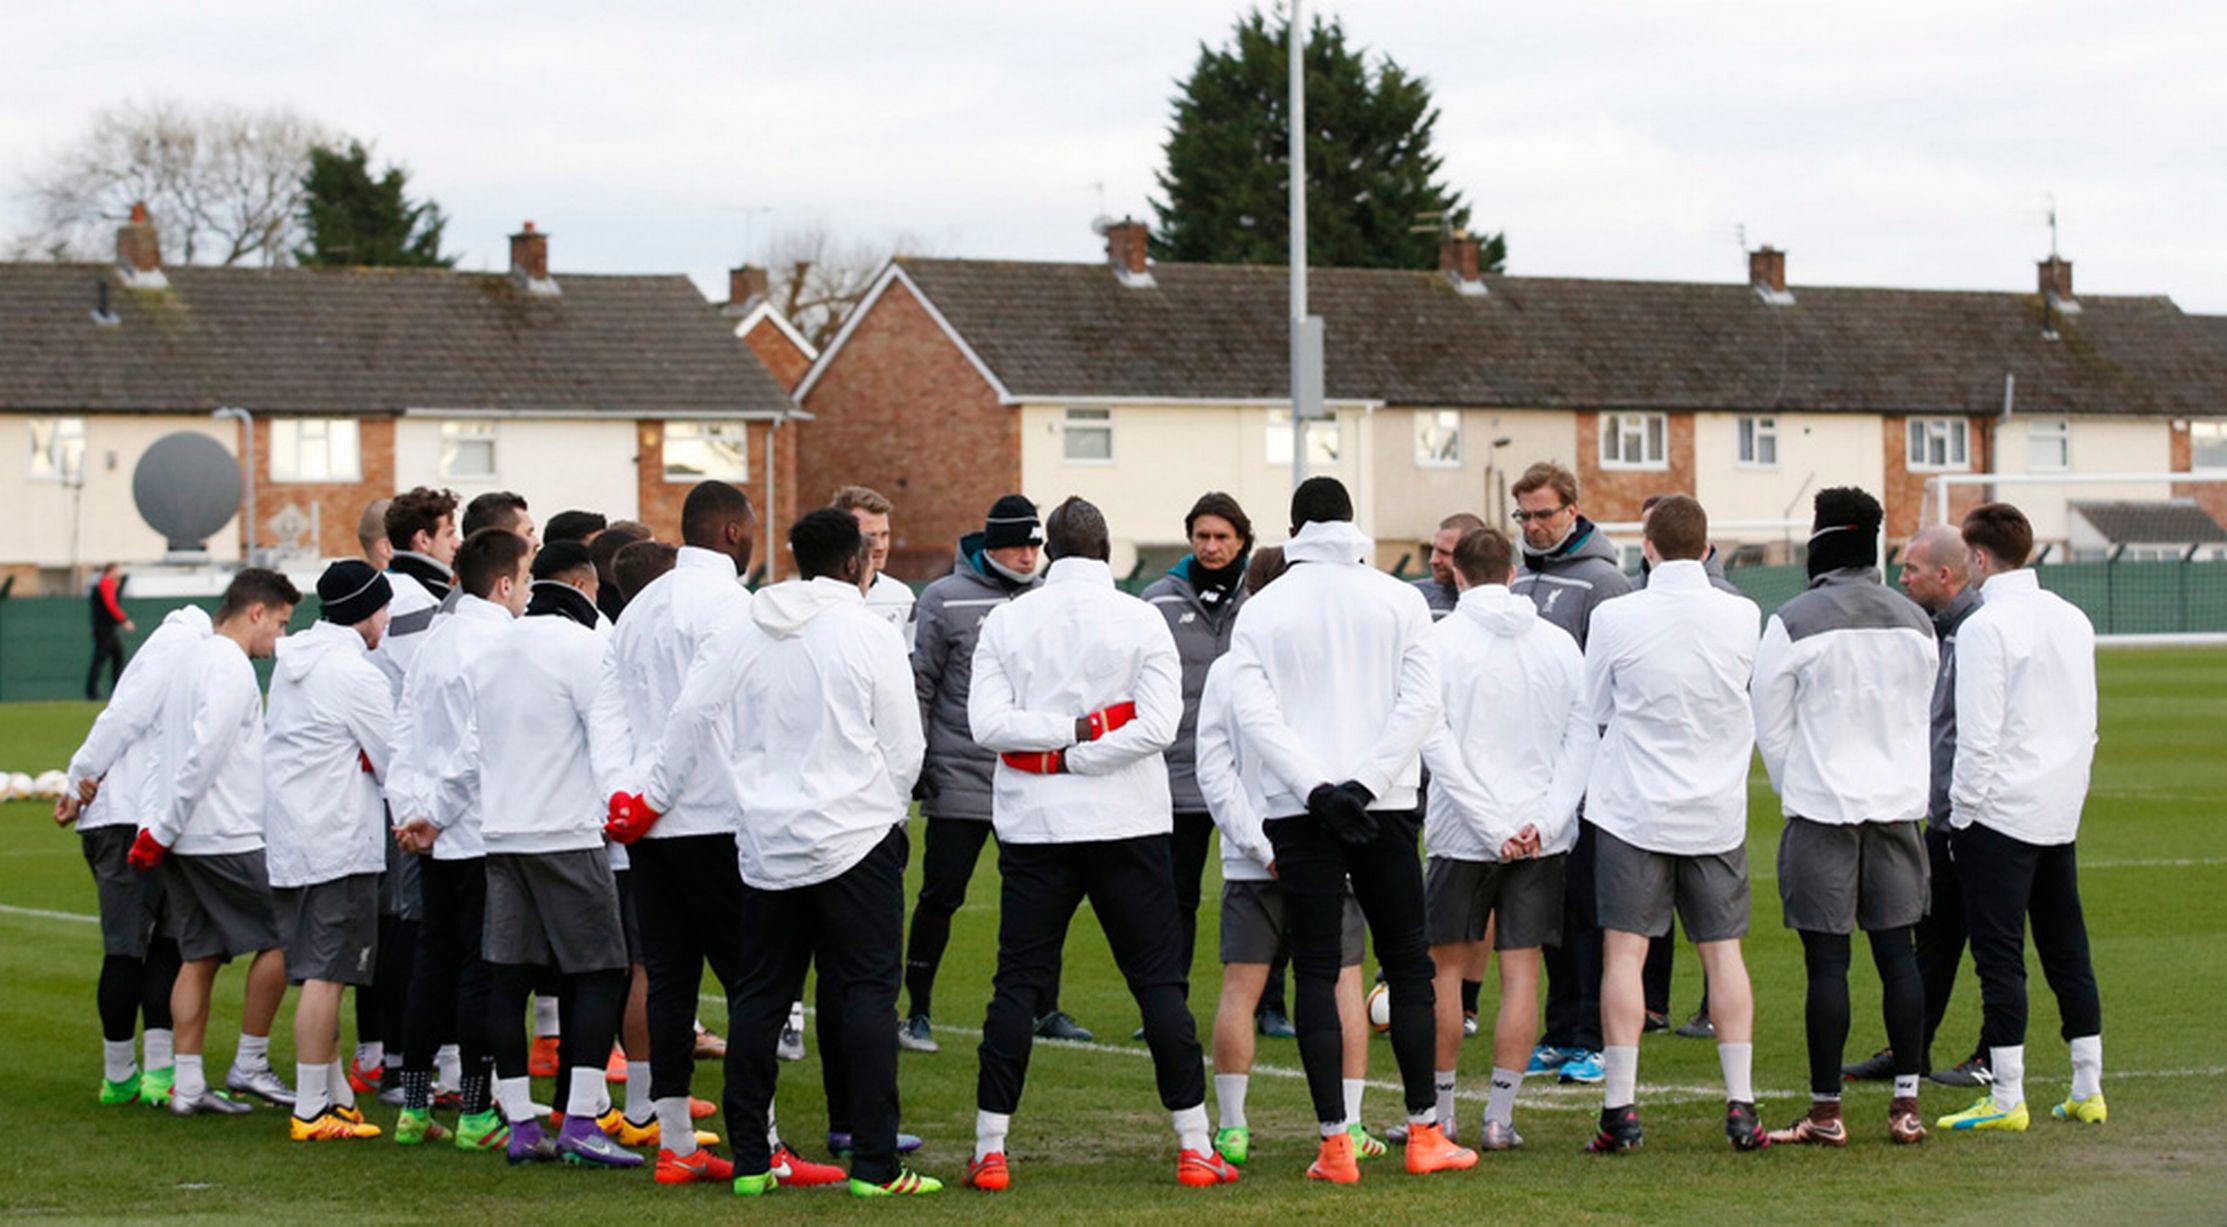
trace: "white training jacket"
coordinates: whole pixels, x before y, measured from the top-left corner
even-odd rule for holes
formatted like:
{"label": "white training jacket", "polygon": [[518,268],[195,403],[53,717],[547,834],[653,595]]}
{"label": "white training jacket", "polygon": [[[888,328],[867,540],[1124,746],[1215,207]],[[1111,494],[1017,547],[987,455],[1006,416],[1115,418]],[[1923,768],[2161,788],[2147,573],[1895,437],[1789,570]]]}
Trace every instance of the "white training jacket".
{"label": "white training jacket", "polygon": [[1654,567],[1647,587],[1603,604],[1593,612],[1586,650],[1588,718],[1606,728],[1590,774],[1585,818],[1635,847],[1676,856],[1727,853],[1745,841],[1747,780],[1754,742],[1754,724],[1748,689],[1759,638],[1760,613],[1752,601],[1714,589],[1700,560],[1673,560]]}
{"label": "white training jacket", "polygon": [[2077,838],[2097,741],[2097,698],[2094,631],[2084,613],[2055,594],[2042,590],[2034,570],[2020,569],[1989,577],[1980,588],[1981,604],[1957,630],[1955,694],[1958,738],[1950,788],[1952,829],[1976,823],[2027,843],[2041,845],[2068,844]]}
{"label": "white training jacket", "polygon": [[1930,620],[1913,600],[1883,585],[1878,569],[1866,566],[1828,570],[1770,617],[1756,653],[1751,691],[1758,749],[1787,815],[1831,825],[1915,821],[1925,816],[1930,793],[1932,695],[1940,654]]}
{"label": "white training jacket", "polygon": [[1421,751],[1430,776],[1423,836],[1429,856],[1481,862],[1499,861],[1501,846],[1528,824],[1537,828],[1542,856],[1570,851],[1577,839],[1577,812],[1598,743],[1598,731],[1584,703],[1584,658],[1567,631],[1540,618],[1530,597],[1513,595],[1507,585],[1481,585],[1462,592],[1454,610],[1432,627],[1431,637],[1441,678],[1444,712]]}
{"label": "white training jacket", "polygon": [[1259,758],[1247,750],[1230,696],[1232,669],[1225,654],[1210,665],[1202,688],[1196,724],[1196,777],[1207,808],[1221,834],[1220,853],[1224,881],[1269,881],[1276,854],[1264,831],[1266,801],[1263,794]]}
{"label": "white training jacket", "polygon": [[[856,585],[824,577],[763,587],[750,600],[751,624],[724,638],[713,657],[692,671],[668,723],[643,794],[651,809],[698,773],[731,772],[742,807],[736,850],[741,877],[753,888],[792,890],[833,879],[852,868],[907,818],[911,791],[926,751],[908,655],[899,631],[868,607]],[[718,743],[732,744],[731,760],[711,757]]]}
{"label": "white training jacket", "polygon": [[1356,780],[1376,797],[1370,809],[1413,810],[1417,804],[1421,745],[1440,717],[1441,697],[1427,602],[1419,590],[1364,563],[1373,544],[1351,522],[1306,523],[1284,549],[1290,569],[1240,608],[1233,634],[1231,695],[1248,750],[1260,756],[1269,819],[1306,813],[1306,798],[1320,784]]}
{"label": "white training jacket", "polygon": [[[650,761],[660,748],[673,709],[693,668],[711,659],[721,636],[738,632],[749,623],[749,593],[741,584],[732,558],[711,550],[685,545],[678,551],[675,568],[643,588],[630,602],[612,637],[598,699],[623,723],[629,759],[625,792],[642,790]],[[678,779],[672,795],[660,797],[667,807],[644,839],[735,833],[739,805],[730,771],[703,770]],[[735,755],[727,727],[714,723],[706,752],[713,762],[732,763]]]}
{"label": "white training jacket", "polygon": [[263,702],[254,669],[245,651],[234,640],[214,633],[198,643],[179,661],[166,694],[158,724],[159,752],[157,769],[149,773],[142,812],[155,839],[177,854],[218,856],[263,849]]}
{"label": "white training jacket", "polygon": [[[371,654],[372,661],[389,680],[392,698],[398,703],[418,647],[422,646],[437,616],[441,599],[433,595],[415,576],[391,568],[385,573],[390,581],[389,630]],[[425,555],[414,556],[435,567],[442,565]]]}
{"label": "white training jacket", "polygon": [[171,611],[132,656],[86,738],[68,763],[66,791],[74,796],[85,779],[101,781],[93,801],[84,807],[75,825],[79,831],[122,825],[147,826],[147,815],[141,808],[158,754],[158,720],[174,671],[191,647],[213,634],[209,612],[192,605]]}
{"label": "white training jacket", "polygon": [[535,614],[514,620],[470,665],[467,688],[470,695],[481,837],[488,853],[535,854],[603,848],[607,800],[627,766],[624,725],[595,703],[605,660],[605,640],[595,630],[563,614]]}
{"label": "white training jacket", "polygon": [[[1182,714],[1180,658],[1164,618],[1146,602],[1117,590],[1107,563],[1077,556],[1054,560],[1040,589],[992,610],[982,625],[974,653],[967,716],[975,742],[991,752],[1066,750],[1066,772],[1052,776],[1021,772],[998,761],[993,776],[993,823],[1000,843],[1075,843],[1168,834],[1172,829],[1172,804],[1163,752],[1176,738]],[[1133,721],[1091,742],[1076,745],[1075,720],[1126,700],[1137,704]]]}
{"label": "white training jacket", "polygon": [[[354,628],[322,620],[278,642],[265,722],[264,765],[264,828],[270,884],[274,887],[298,887],[384,870],[387,827],[377,775],[388,768],[393,707],[385,677]],[[373,773],[362,770],[362,759],[372,762]]]}
{"label": "white training jacket", "polygon": [[883,572],[877,572],[873,582],[864,595],[864,604],[868,611],[884,619],[900,631],[909,652],[914,636],[913,614],[916,597],[911,586]]}
{"label": "white training jacket", "polygon": [[387,783],[389,803],[397,828],[421,817],[441,830],[431,852],[435,860],[465,860],[484,856],[478,782],[478,748],[472,729],[471,665],[496,645],[515,619],[507,608],[468,594],[461,596],[452,614],[437,620],[416,651],[406,683],[393,768]]}

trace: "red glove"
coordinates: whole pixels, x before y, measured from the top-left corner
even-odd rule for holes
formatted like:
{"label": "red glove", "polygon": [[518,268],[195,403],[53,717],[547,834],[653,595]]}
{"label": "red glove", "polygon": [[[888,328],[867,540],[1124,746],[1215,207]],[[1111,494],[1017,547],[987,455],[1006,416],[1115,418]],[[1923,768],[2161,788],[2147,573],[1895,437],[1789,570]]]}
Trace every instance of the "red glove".
{"label": "red glove", "polygon": [[139,830],[127,857],[129,864],[140,870],[149,871],[156,869],[167,855],[169,848],[156,840],[149,829]]}
{"label": "red glove", "polygon": [[360,748],[358,756],[361,772],[367,774],[375,774],[375,769],[366,751]]}
{"label": "red glove", "polygon": [[1048,775],[1066,773],[1064,751],[1055,749],[1047,751],[1008,752],[1001,755],[1001,760],[1009,767],[1029,774]]}
{"label": "red glove", "polygon": [[607,836],[622,845],[631,845],[645,835],[662,815],[648,807],[641,794],[622,793],[613,793],[609,802],[609,815],[604,829]]}
{"label": "red glove", "polygon": [[1134,701],[1123,701],[1083,717],[1089,735],[1082,740],[1094,741],[1132,721],[1137,713]]}

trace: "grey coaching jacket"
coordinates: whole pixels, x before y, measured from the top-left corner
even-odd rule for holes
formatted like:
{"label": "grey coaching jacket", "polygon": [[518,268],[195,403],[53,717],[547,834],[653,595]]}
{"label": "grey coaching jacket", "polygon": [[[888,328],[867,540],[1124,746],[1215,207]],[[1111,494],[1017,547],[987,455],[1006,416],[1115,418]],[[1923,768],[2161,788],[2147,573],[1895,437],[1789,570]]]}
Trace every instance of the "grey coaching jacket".
{"label": "grey coaching jacket", "polygon": [[1229,648],[1238,610],[1245,600],[1243,584],[1238,584],[1218,607],[1204,602],[1188,576],[1192,559],[1187,557],[1140,595],[1166,618],[1181,660],[1183,709],[1177,739],[1164,753],[1174,813],[1207,813],[1207,807],[1196,776],[1196,735],[1200,703],[1209,667]]}
{"label": "grey coaching jacket", "polygon": [[1535,554],[1525,547],[1521,552],[1522,567],[1511,586],[1513,593],[1531,598],[1542,618],[1564,629],[1584,649],[1593,611],[1603,602],[1629,593],[1633,587],[1623,572],[1615,548],[1590,520],[1580,515],[1568,541],[1548,555]]}
{"label": "grey coaching jacket", "polygon": [[997,755],[974,744],[967,716],[973,655],[982,623],[993,609],[1041,586],[1041,577],[1023,588],[1013,588],[989,571],[982,558],[983,536],[979,531],[963,538],[951,573],[929,584],[920,595],[914,609],[915,640],[911,658],[927,753],[917,789],[924,815],[985,821],[992,818],[992,780]]}

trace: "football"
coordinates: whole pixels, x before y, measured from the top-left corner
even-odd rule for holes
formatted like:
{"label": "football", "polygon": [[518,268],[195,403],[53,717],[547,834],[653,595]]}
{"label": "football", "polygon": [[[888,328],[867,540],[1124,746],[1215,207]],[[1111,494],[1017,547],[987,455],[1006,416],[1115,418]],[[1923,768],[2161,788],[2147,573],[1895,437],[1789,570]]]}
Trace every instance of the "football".
{"label": "football", "polygon": [[1368,1020],[1373,1031],[1380,1034],[1388,1031],[1390,1027],[1390,1007],[1388,986],[1380,982],[1373,985],[1366,998]]}

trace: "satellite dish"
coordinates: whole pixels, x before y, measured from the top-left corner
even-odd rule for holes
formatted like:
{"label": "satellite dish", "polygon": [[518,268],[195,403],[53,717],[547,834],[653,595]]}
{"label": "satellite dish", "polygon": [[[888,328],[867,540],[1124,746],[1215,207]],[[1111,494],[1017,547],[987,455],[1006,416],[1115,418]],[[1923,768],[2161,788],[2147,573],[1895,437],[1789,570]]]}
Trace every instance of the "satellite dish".
{"label": "satellite dish", "polygon": [[206,560],[208,538],[229,523],[238,511],[242,495],[242,472],[237,460],[223,444],[205,434],[178,432],[160,438],[146,450],[135,467],[132,484],[134,501],[144,521],[165,538],[171,561]]}

